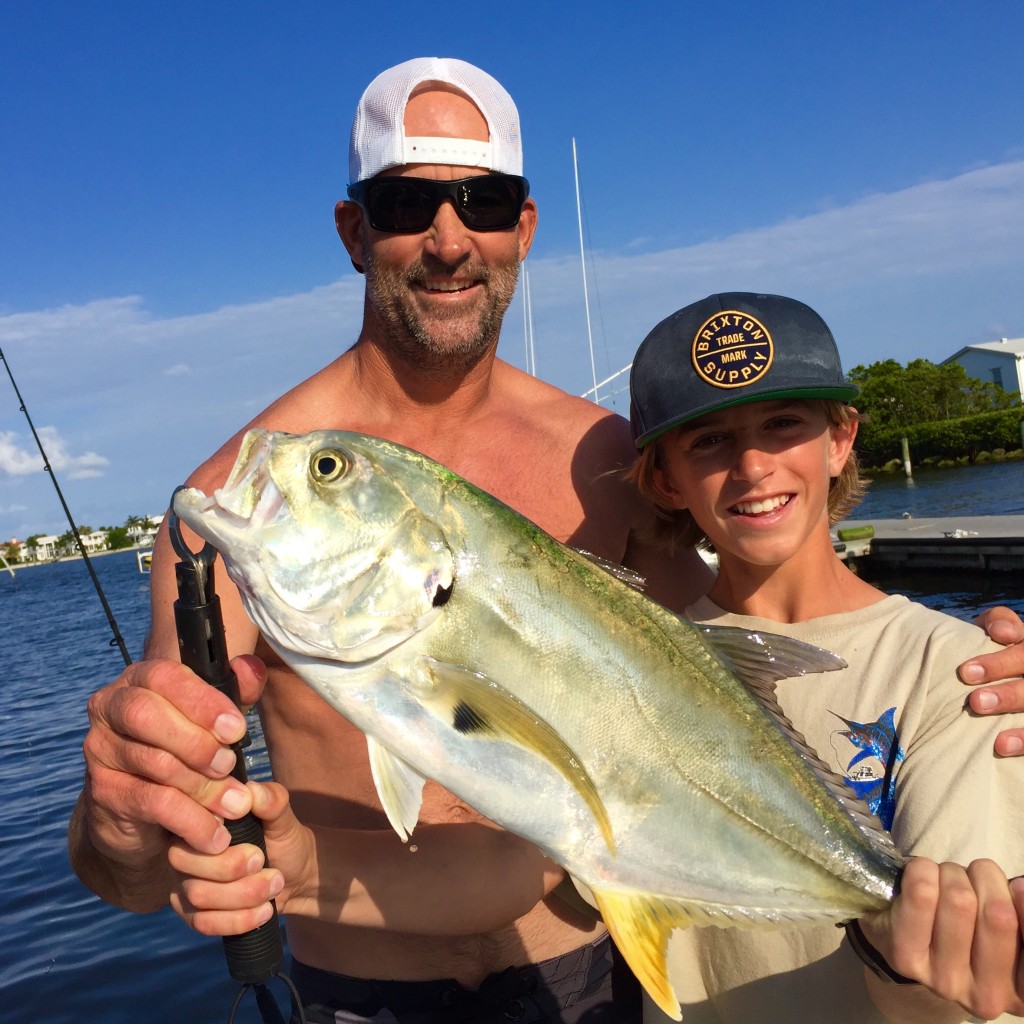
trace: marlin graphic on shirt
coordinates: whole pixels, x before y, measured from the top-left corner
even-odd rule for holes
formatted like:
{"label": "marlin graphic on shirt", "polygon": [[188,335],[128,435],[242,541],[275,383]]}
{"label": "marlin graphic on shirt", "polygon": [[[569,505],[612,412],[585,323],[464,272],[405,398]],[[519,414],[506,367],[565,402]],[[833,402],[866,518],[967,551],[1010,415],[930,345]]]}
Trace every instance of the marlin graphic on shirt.
{"label": "marlin graphic on shirt", "polygon": [[[899,742],[894,720],[896,708],[892,706],[874,722],[861,723],[849,720],[833,712],[848,728],[838,733],[859,749],[844,768],[848,783],[878,817],[886,829],[891,829],[895,808],[896,768],[906,755]],[[864,763],[870,760],[879,762],[880,771]]]}

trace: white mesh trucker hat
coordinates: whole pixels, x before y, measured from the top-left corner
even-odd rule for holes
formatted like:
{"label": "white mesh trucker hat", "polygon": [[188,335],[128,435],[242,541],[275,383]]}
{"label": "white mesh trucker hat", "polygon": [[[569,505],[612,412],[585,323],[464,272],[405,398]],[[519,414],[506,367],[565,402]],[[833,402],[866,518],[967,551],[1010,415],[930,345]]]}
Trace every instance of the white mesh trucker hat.
{"label": "white mesh trucker hat", "polygon": [[[518,113],[512,98],[494,78],[469,63],[451,58],[428,57],[409,60],[384,71],[371,82],[360,99],[352,126],[349,155],[349,185],[367,179],[390,167],[419,163],[480,167],[501,173],[522,175],[522,152]],[[406,137],[404,129],[405,108],[410,95],[419,84],[434,81],[444,83],[457,89],[471,99],[485,118],[489,131],[489,141],[426,137]]]}

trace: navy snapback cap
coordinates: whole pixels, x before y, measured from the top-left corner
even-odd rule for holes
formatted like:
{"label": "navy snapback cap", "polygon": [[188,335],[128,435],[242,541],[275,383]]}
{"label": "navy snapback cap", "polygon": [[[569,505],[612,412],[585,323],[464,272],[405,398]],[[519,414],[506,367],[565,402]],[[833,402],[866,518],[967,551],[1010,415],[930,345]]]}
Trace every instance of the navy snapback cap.
{"label": "navy snapback cap", "polygon": [[837,347],[830,329],[816,312],[801,302],[783,296],[738,292],[715,294],[681,309],[658,324],[642,342],[634,358],[630,378],[630,417],[635,445],[640,448],[675,426],[722,408],[747,402],[783,398],[824,398],[848,402],[859,394],[859,389],[844,378]]}

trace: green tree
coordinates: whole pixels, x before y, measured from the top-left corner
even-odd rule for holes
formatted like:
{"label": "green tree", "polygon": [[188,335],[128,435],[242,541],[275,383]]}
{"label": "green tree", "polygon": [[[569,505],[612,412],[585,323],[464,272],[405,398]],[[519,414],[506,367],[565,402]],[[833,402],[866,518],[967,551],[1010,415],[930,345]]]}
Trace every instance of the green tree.
{"label": "green tree", "polygon": [[865,366],[856,366],[849,373],[849,378],[861,388],[861,394],[855,402],[857,409],[869,416],[867,430],[883,430],[891,428],[906,428],[916,424],[952,419],[1011,407],[1017,399],[1015,394],[1007,392],[993,383],[971,378],[959,363],[935,364],[925,359],[916,359],[903,366],[891,358]]}
{"label": "green tree", "polygon": [[108,529],[107,543],[110,550],[118,550],[131,547],[133,542],[126,527],[122,526]]}

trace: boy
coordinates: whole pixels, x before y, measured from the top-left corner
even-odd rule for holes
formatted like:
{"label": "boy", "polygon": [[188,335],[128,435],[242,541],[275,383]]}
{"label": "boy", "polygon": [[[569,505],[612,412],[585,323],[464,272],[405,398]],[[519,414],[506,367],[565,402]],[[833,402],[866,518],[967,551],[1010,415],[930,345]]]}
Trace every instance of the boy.
{"label": "boy", "polygon": [[[1024,870],[1024,821],[1018,765],[995,757],[964,756],[987,747],[981,734],[991,725],[964,712],[963,690],[954,672],[965,650],[981,650],[987,643],[980,629],[894,596],[887,596],[853,574],[833,552],[829,526],[847,513],[863,490],[852,448],[857,433],[856,388],[844,380],[834,339],[819,315],[801,303],[779,296],[728,292],[687,306],[656,326],[639,348],[631,373],[631,418],[640,458],[633,472],[640,491],[659,513],[662,539],[679,547],[700,543],[718,553],[719,573],[708,594],[686,611],[691,619],[791,635],[840,654],[850,665],[847,671],[781,681],[779,702],[813,747],[862,794],[903,851],[971,866],[911,860],[893,911],[863,919],[851,937],[875,973],[862,966],[839,928],[827,927],[769,930],[695,928],[674,932],[668,957],[687,1024],[709,1021],[781,1022],[958,1021],[974,1014],[1023,1013],[1021,978],[1016,974],[1020,941],[1010,888],[990,857],[1015,875]],[[645,1020],[665,1019],[649,1004]]]}

